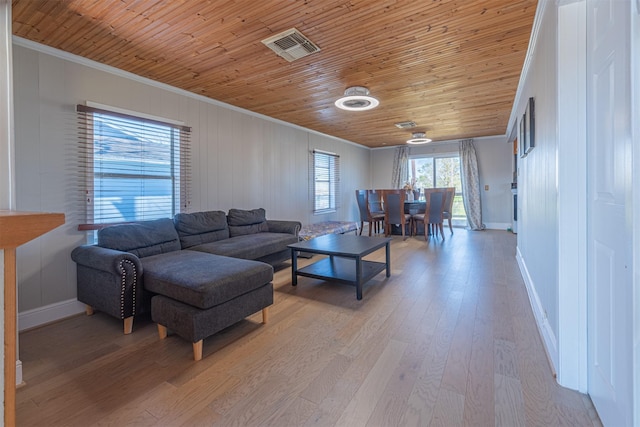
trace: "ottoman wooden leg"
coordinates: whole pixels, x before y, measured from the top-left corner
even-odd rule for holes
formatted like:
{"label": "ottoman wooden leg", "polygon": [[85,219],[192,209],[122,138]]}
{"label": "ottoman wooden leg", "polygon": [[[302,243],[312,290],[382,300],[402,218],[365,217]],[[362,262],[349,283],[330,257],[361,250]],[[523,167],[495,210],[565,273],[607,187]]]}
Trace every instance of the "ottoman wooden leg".
{"label": "ottoman wooden leg", "polygon": [[199,362],[202,358],[203,346],[203,340],[200,340],[200,341],[193,343],[193,348],[194,360]]}
{"label": "ottoman wooden leg", "polygon": [[86,305],[85,308],[85,314],[88,316],[92,316],[94,314],[94,310],[92,306],[88,305]]}
{"label": "ottoman wooden leg", "polygon": [[131,316],[124,319],[124,334],[131,334],[132,332],[132,327],[134,318],[135,317]]}
{"label": "ottoman wooden leg", "polygon": [[265,324],[268,322],[268,308],[266,307],[262,309],[262,323]]}
{"label": "ottoman wooden leg", "polygon": [[159,337],[161,339],[165,339],[167,336],[167,329],[165,326],[158,324],[157,325]]}

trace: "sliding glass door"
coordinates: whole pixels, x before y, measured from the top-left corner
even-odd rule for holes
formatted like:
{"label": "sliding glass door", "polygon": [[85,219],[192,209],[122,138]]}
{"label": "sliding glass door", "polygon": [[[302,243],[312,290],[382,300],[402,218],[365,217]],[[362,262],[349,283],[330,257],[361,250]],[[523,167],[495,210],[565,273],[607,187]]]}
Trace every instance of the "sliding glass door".
{"label": "sliding glass door", "polygon": [[453,204],[453,219],[462,220],[467,221],[462,199],[462,189],[460,171],[460,163],[458,155],[447,156],[415,157],[410,158],[408,168],[411,181],[416,183],[415,187],[420,189],[429,188],[452,187],[456,187],[456,193]]}

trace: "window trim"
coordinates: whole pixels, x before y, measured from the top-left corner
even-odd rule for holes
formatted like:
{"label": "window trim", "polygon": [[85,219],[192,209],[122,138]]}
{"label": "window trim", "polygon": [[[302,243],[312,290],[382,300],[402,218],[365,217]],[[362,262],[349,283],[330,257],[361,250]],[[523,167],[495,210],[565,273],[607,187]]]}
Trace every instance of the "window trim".
{"label": "window trim", "polygon": [[[78,184],[82,187],[83,215],[86,222],[78,225],[78,231],[88,231],[97,230],[112,225],[130,223],[135,221],[124,221],[96,223],[94,216],[93,201],[95,195],[94,186],[95,173],[93,148],[94,144],[94,127],[93,114],[99,114],[140,123],[166,127],[170,128],[172,133],[178,131],[177,139],[174,138],[169,152],[172,173],[169,178],[171,182],[172,214],[176,212],[186,212],[190,204],[191,171],[190,160],[190,141],[191,127],[185,126],[183,122],[162,118],[103,105],[87,101],[85,105],[81,104],[76,105],[76,111],[78,122],[78,130],[80,149],[79,171],[84,180],[81,178]],[[175,170],[176,156],[180,157],[179,169]],[[177,196],[181,200],[176,200]]]}
{"label": "window trim", "polygon": [[[310,183],[313,208],[312,210],[314,215],[319,215],[336,212],[339,207],[340,195],[340,157],[338,154],[318,149],[313,149],[310,153]],[[329,179],[322,182],[328,182],[329,186],[329,208],[318,208],[318,196],[316,192],[317,188],[316,183],[318,182],[316,172],[316,166],[317,162],[320,158],[320,156],[329,159]]]}

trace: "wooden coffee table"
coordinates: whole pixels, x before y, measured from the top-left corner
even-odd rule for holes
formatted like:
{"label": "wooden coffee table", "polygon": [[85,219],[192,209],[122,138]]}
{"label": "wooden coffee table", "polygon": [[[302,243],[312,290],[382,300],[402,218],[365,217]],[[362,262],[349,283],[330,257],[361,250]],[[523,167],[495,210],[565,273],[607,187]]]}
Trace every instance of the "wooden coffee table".
{"label": "wooden coffee table", "polygon": [[[302,276],[333,281],[350,284],[356,286],[356,295],[358,300],[362,300],[362,285],[382,271],[386,269],[386,277],[390,277],[390,246],[391,238],[331,234],[318,237],[311,240],[288,245],[291,250],[292,268],[292,285],[297,286],[297,276]],[[329,255],[327,257],[298,270],[297,263],[298,251],[316,254]],[[367,255],[385,246],[386,256],[386,263],[364,260],[362,259]]]}

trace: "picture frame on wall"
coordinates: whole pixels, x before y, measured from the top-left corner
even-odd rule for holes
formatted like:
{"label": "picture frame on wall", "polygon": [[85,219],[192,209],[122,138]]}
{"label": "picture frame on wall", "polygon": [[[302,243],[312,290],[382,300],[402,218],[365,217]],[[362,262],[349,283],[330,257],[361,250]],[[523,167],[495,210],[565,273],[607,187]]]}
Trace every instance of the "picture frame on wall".
{"label": "picture frame on wall", "polygon": [[535,146],[535,102],[533,97],[530,97],[528,100],[525,111],[525,115],[524,144],[525,154],[528,154]]}
{"label": "picture frame on wall", "polygon": [[519,124],[518,142],[520,157],[522,158],[526,157],[527,154],[525,144],[525,132],[526,112],[521,118]]}

